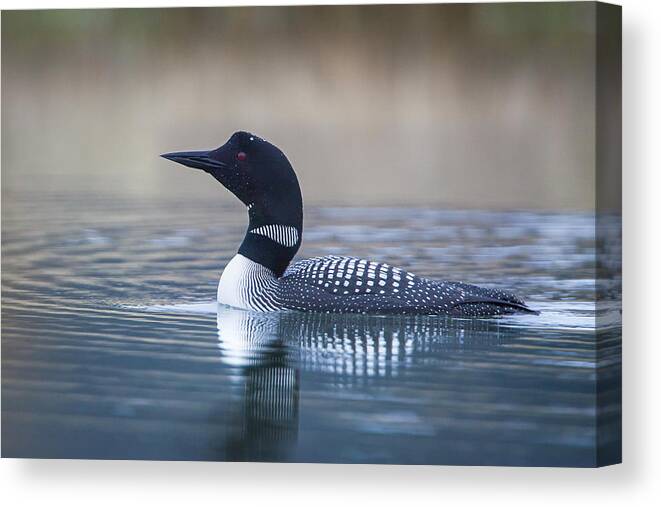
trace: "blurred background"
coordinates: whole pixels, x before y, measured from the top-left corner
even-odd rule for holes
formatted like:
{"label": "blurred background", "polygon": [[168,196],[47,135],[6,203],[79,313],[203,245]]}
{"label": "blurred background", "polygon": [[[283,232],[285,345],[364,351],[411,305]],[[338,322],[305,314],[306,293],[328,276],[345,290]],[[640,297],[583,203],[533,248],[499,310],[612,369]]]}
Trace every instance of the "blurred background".
{"label": "blurred background", "polygon": [[372,205],[409,204],[474,208],[590,209],[594,207],[595,123],[594,4],[588,3],[420,5],[22,11],[2,12],[2,207],[9,206],[15,194],[86,192],[99,195],[144,198],[156,196],[232,198],[205,175],[186,170],[157,157],[167,151],[213,148],[223,143],[237,129],[249,130],[266,138],[285,151],[299,175],[306,204]]}

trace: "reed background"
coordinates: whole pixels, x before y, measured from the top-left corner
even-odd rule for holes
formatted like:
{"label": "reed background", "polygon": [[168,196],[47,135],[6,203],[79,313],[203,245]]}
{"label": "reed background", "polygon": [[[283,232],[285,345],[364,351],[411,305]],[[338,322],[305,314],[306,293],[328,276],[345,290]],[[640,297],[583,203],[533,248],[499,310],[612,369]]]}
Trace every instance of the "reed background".
{"label": "reed background", "polygon": [[282,147],[296,168],[307,204],[383,205],[412,204],[476,208],[593,209],[595,192],[595,5],[579,3],[149,9],[20,11],[2,12],[2,177],[3,209],[18,192],[35,194],[78,192],[140,199],[158,196],[190,198],[215,196],[233,200],[203,174],[187,170],[157,157],[165,151],[212,148],[222,144],[235,129],[250,130]]}

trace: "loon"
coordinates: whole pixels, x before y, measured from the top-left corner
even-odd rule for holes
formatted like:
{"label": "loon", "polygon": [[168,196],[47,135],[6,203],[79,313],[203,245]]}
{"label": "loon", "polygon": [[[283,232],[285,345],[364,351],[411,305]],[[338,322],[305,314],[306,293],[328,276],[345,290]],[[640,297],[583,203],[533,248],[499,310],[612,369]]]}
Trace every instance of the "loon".
{"label": "loon", "polygon": [[251,133],[240,131],[233,134],[225,144],[214,150],[165,153],[163,158],[209,173],[240,200],[247,207],[249,219],[248,230],[236,254],[222,272],[217,293],[218,303],[246,310],[265,312],[288,310],[327,313],[402,314],[448,315],[462,317],[481,317],[517,313],[538,313],[528,307],[522,299],[505,291],[484,288],[460,282],[430,280],[384,263],[354,257],[330,255],[302,260],[290,265],[301,244],[303,227],[303,205],[301,192],[295,172],[284,153],[271,143]]}

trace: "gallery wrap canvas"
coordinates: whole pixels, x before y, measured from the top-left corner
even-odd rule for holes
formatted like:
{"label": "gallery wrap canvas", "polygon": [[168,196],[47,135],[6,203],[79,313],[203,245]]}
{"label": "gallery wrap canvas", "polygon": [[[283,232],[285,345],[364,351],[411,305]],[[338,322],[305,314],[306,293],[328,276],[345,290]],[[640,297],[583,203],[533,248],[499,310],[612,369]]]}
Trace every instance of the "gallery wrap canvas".
{"label": "gallery wrap canvas", "polygon": [[3,11],[2,16],[2,458],[26,458],[594,467],[621,462],[621,8],[592,2],[505,3]]}

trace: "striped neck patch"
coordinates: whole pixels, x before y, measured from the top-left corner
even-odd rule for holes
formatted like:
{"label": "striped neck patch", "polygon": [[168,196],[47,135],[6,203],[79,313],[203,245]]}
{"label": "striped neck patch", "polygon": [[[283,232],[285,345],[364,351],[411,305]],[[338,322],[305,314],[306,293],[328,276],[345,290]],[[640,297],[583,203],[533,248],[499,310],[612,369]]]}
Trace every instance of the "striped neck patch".
{"label": "striped neck patch", "polygon": [[267,226],[262,226],[249,231],[250,233],[265,236],[279,244],[286,247],[292,247],[296,245],[299,238],[297,229],[291,226],[275,225],[265,225]]}

